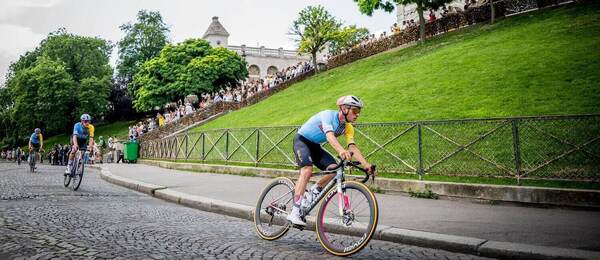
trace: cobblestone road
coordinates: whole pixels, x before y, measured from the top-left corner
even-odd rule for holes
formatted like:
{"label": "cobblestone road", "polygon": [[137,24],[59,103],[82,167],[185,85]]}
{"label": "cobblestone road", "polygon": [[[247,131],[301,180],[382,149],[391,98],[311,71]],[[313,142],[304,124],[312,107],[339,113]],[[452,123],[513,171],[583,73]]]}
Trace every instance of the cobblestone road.
{"label": "cobblestone road", "polygon": [[[136,259],[143,258],[166,259],[188,259],[192,258],[215,259],[319,259],[335,258],[322,249],[314,232],[292,230],[284,237],[276,241],[265,241],[258,238],[250,221],[205,212],[176,205],[110,184],[100,179],[97,171],[88,171],[79,190],[74,192],[62,186],[62,167],[40,165],[37,173],[28,173],[25,165],[0,163],[0,259],[26,258],[45,259],[58,257],[63,258],[113,258]],[[372,240],[369,246],[352,257],[356,258],[399,259],[474,259],[474,256]]]}

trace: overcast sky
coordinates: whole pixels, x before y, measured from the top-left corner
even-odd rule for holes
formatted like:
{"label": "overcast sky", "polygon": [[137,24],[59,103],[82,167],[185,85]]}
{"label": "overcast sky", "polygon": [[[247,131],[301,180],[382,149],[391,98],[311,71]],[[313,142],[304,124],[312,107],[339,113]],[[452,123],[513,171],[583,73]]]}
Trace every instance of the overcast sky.
{"label": "overcast sky", "polygon": [[[216,1],[184,0],[23,0],[0,0],[0,85],[4,84],[6,73],[11,62],[16,61],[20,55],[29,50],[33,50],[48,33],[62,27],[75,34],[100,37],[115,43],[124,36],[118,27],[122,24],[134,20],[138,11],[144,9],[160,12],[164,20],[171,30],[170,35],[171,42],[180,42],[189,38],[201,38],[211,21],[211,17],[218,16],[220,21],[230,34],[229,45],[265,46],[269,48],[295,49],[295,43],[287,33],[292,22],[300,10],[309,5],[321,4],[333,15],[347,24],[353,24],[367,28],[372,32],[379,33],[385,30],[389,31],[389,26],[395,22],[395,13],[376,12],[372,17],[360,14],[356,5],[352,0],[223,0]],[[113,51],[111,62],[114,67],[117,51]]]}

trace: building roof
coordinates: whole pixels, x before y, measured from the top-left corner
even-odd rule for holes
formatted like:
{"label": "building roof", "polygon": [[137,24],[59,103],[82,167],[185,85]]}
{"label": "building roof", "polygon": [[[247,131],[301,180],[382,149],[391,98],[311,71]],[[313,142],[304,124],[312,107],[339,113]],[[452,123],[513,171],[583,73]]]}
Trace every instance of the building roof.
{"label": "building roof", "polygon": [[212,23],[210,24],[203,37],[204,38],[205,38],[210,35],[229,36],[229,34],[223,26],[218,20],[218,17],[216,16],[215,15],[212,19]]}

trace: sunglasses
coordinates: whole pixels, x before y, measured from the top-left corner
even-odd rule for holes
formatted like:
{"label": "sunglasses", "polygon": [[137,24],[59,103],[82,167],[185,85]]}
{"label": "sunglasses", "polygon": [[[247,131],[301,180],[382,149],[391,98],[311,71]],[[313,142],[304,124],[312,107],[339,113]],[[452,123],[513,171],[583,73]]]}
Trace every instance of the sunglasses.
{"label": "sunglasses", "polygon": [[83,123],[90,123],[90,121],[88,120],[82,120]]}
{"label": "sunglasses", "polygon": [[360,114],[361,110],[360,108],[356,107],[352,107],[350,110],[355,114]]}

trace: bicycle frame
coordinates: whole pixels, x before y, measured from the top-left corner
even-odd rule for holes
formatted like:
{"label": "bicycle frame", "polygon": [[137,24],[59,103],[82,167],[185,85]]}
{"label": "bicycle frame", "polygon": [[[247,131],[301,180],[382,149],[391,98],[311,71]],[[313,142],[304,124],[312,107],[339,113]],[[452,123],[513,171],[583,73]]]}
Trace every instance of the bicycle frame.
{"label": "bicycle frame", "polygon": [[[344,214],[344,200],[343,191],[342,187],[345,180],[344,170],[345,166],[349,165],[361,170],[363,171],[365,170],[355,165],[354,163],[342,161],[335,169],[318,172],[313,174],[313,175],[337,174],[334,178],[327,183],[327,184],[317,196],[317,198],[313,200],[307,209],[303,213],[303,217],[307,216],[321,200],[331,188],[335,185],[337,185],[336,190],[337,188],[339,211],[340,216]],[[364,183],[369,179],[369,175],[365,172],[368,175],[361,181]]]}

